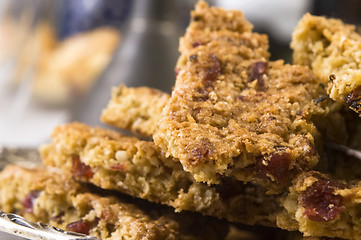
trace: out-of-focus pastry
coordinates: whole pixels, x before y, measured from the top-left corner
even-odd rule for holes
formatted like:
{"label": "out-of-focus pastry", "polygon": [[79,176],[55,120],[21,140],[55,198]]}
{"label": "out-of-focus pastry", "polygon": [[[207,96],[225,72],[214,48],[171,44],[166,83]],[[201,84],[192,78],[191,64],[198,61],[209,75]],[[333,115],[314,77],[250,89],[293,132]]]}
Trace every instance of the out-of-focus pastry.
{"label": "out-of-focus pastry", "polygon": [[45,58],[40,67],[34,83],[34,94],[37,99],[49,103],[64,103],[76,98],[88,91],[112,59],[113,54],[119,43],[120,39],[120,33],[115,29],[103,27],[87,32],[75,35],[60,43],[58,47],[52,52],[48,58]]}

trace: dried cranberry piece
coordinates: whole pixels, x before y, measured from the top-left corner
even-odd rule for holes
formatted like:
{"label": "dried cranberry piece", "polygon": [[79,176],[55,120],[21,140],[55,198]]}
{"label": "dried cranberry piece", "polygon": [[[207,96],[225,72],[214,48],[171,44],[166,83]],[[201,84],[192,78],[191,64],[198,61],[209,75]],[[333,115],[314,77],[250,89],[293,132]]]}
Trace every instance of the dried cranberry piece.
{"label": "dried cranberry piece", "polygon": [[90,222],[89,221],[85,221],[81,220],[71,223],[66,226],[66,229],[69,231],[80,233],[88,235],[91,229],[97,225],[99,221],[99,220],[97,217],[96,219]]}
{"label": "dried cranberry piece", "polygon": [[204,138],[200,142],[197,146],[193,148],[190,152],[191,157],[190,158],[192,165],[197,165],[201,163],[206,161],[211,154],[212,154],[214,150],[214,146],[213,145],[209,140]]}
{"label": "dried cranberry piece", "polygon": [[40,192],[39,190],[34,190],[29,193],[28,193],[22,202],[22,205],[25,211],[25,212],[30,213],[34,212],[33,211],[33,204],[36,198],[39,196]]}
{"label": "dried cranberry piece", "polygon": [[349,106],[349,107],[355,111],[360,111],[361,109],[361,86],[359,86],[355,88],[355,89],[345,96],[345,101]]}
{"label": "dried cranberry piece", "polygon": [[208,93],[207,89],[201,88],[197,88],[195,93],[193,97],[193,101],[198,102],[203,102],[208,100],[209,98],[209,91]]}
{"label": "dried cranberry piece", "polygon": [[203,43],[199,41],[195,41],[197,42],[192,43],[192,47],[194,48],[199,46],[202,45],[203,45]]}
{"label": "dried cranberry piece", "polygon": [[212,85],[212,84],[222,72],[221,63],[217,57],[213,54],[212,53],[209,57],[211,62],[212,62],[212,66],[208,68],[206,68],[204,74],[203,78],[203,82],[208,86]]}
{"label": "dried cranberry piece", "polygon": [[329,221],[334,219],[338,216],[345,210],[345,206],[343,204],[343,200],[342,196],[334,194],[336,189],[342,189],[346,187],[339,183],[329,179],[320,177],[320,178],[303,192],[300,197],[300,201],[301,205],[305,208],[303,215],[313,221]]}
{"label": "dried cranberry piece", "polygon": [[266,72],[267,68],[267,62],[254,62],[252,65],[252,71],[249,78],[249,82],[251,82],[255,80],[257,80],[258,85],[261,91],[262,91],[265,89],[265,85],[263,77],[263,74]]}
{"label": "dried cranberry piece", "polygon": [[78,221],[71,223],[66,226],[66,229],[70,231],[84,234],[88,235],[91,229],[89,223],[85,221],[81,220],[79,221]]}
{"label": "dried cranberry piece", "polygon": [[80,159],[79,155],[73,155],[72,158],[73,163],[72,168],[72,172],[73,176],[80,177],[91,178],[94,174],[94,173],[91,168],[80,161]]}
{"label": "dried cranberry piece", "polygon": [[258,159],[256,166],[257,172],[262,176],[266,177],[267,175],[271,175],[274,179],[276,181],[282,184],[283,184],[287,183],[289,174],[289,169],[291,162],[291,156],[288,152],[280,151],[282,152],[277,152],[272,154],[269,156],[264,156]]}
{"label": "dried cranberry piece", "polygon": [[110,166],[111,170],[123,172],[126,170],[127,163],[122,163],[124,164],[115,164]]}

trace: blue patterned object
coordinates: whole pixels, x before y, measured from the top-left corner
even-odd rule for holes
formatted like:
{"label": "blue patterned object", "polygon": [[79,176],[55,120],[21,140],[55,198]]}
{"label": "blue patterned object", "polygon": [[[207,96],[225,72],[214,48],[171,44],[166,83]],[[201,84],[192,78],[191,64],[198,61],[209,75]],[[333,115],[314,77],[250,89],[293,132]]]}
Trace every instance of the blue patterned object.
{"label": "blue patterned object", "polygon": [[118,28],[121,28],[128,17],[131,10],[132,0],[62,0],[60,13],[59,32],[60,39],[82,31],[86,31],[101,26],[110,26]]}

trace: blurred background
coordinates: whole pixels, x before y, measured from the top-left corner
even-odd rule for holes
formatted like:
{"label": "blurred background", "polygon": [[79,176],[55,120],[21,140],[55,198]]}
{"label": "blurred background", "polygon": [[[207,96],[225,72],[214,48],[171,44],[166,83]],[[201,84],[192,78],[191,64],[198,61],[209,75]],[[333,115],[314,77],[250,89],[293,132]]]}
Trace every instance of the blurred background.
{"label": "blurred background", "polygon": [[[147,86],[170,92],[175,80],[174,68],[178,55],[178,40],[184,33],[189,21],[189,13],[197,0],[0,0],[0,153],[2,147],[31,147],[36,148],[41,144],[49,141],[50,134],[55,126],[66,122],[79,121],[92,125],[102,125],[99,120],[100,114],[110,98],[111,88],[122,83],[128,86]],[[272,0],[209,0],[209,4],[220,6],[227,9],[238,9],[244,12],[248,20],[254,24],[255,31],[269,34],[271,59],[283,59],[287,62],[291,62],[291,52],[289,45],[292,31],[303,14],[307,12],[317,15],[324,15],[340,18],[346,22],[356,24],[361,23],[361,0]],[[0,233],[0,239],[19,239],[15,237]]]}
{"label": "blurred background", "polygon": [[[178,39],[184,32],[189,20],[189,13],[197,0],[29,0],[0,0],[0,146],[16,146],[37,147],[48,140],[53,128],[57,125],[72,121],[79,121],[94,125],[101,125],[98,117],[110,98],[111,87],[124,83],[128,86],[147,86],[170,92],[175,80],[174,68],[178,55]],[[343,1],[337,0],[276,0],[272,1],[260,0],[213,0],[208,3],[230,9],[239,9],[244,12],[248,20],[255,25],[255,31],[269,34],[272,59],[283,59],[287,62],[291,62],[291,53],[289,45],[292,30],[304,13],[309,12],[318,15],[324,15],[341,18],[350,23],[360,23],[360,1],[356,0]]]}

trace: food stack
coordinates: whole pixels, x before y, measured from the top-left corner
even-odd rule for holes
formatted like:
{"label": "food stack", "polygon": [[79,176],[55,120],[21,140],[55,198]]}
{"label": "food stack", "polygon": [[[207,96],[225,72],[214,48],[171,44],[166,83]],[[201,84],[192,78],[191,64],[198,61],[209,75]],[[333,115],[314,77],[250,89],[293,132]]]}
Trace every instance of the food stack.
{"label": "food stack", "polygon": [[[252,26],[239,11],[229,11],[209,6],[200,0],[191,15],[191,22],[180,42],[180,56],[176,65],[176,81],[171,95],[158,90],[145,87],[131,88],[122,85],[113,89],[112,97],[101,116],[103,122],[115,127],[132,132],[134,136],[126,136],[117,131],[88,126],[77,122],[55,128],[50,143],[39,148],[45,168],[29,170],[10,165],[1,175],[1,187],[12,195],[2,194],[1,208],[7,211],[15,211],[33,220],[108,239],[223,239],[227,233],[227,223],[265,226],[300,232],[310,239],[333,237],[348,239],[361,239],[360,168],[355,159],[334,147],[341,144],[360,149],[361,123],[359,118],[361,99],[360,61],[361,37],[354,31],[354,27],[335,20],[306,14],[295,29],[291,46],[294,51],[294,65],[269,60],[267,35],[252,32]],[[136,197],[126,200],[113,197],[114,192]],[[303,238],[296,234],[290,239]],[[40,178],[36,182],[30,178]]]}

